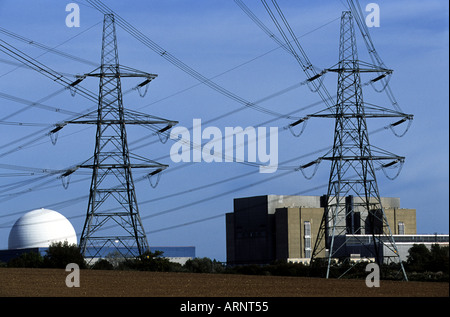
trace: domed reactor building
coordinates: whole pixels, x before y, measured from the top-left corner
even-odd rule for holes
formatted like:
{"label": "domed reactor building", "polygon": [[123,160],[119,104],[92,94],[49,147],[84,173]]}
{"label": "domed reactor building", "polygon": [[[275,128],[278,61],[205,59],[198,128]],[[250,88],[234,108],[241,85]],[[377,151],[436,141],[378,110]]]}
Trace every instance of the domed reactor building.
{"label": "domed reactor building", "polygon": [[0,261],[6,262],[10,259],[16,257],[25,252],[35,252],[43,254],[52,243],[67,241],[70,244],[77,244],[77,236],[74,228],[68,219],[58,212],[48,209],[41,208],[29,212],[20,217],[13,226],[10,232],[8,242],[8,250],[1,251],[0,257]]}
{"label": "domed reactor building", "polygon": [[[15,222],[10,231],[7,250],[0,250],[0,262],[8,262],[12,259],[18,257],[24,253],[35,252],[44,256],[49,247],[53,243],[66,241],[70,244],[77,244],[78,241],[75,229],[67,218],[58,212],[48,209],[42,208],[28,212],[23,215]],[[173,262],[184,264],[187,260],[195,258],[195,246],[154,246],[149,248],[151,252],[162,251],[165,258]],[[105,248],[104,253],[94,260],[102,258],[115,251],[113,248]]]}
{"label": "domed reactor building", "polygon": [[52,210],[42,208],[31,211],[25,214],[16,221],[11,230],[8,241],[8,249],[43,248],[47,248],[51,244],[57,242],[62,242],[66,241],[70,244],[77,244],[77,238],[74,228],[67,218],[61,214]]}

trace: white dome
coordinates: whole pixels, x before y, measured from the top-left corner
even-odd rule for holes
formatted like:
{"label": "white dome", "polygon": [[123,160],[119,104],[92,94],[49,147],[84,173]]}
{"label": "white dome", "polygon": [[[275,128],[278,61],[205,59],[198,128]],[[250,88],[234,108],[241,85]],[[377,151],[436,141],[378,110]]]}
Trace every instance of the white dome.
{"label": "white dome", "polygon": [[48,247],[51,243],[58,242],[62,242],[66,241],[70,244],[76,244],[77,242],[76,233],[72,225],[64,216],[57,212],[52,210],[41,208],[27,213],[18,219],[13,226],[10,232],[8,243],[8,249],[18,249],[38,247]]}

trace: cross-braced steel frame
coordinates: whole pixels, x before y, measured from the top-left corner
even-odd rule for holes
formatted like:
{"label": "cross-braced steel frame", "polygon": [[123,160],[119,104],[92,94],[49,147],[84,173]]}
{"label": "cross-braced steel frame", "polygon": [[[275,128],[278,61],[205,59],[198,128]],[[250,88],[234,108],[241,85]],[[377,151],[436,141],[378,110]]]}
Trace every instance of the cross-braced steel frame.
{"label": "cross-braced steel frame", "polygon": [[[337,103],[333,106],[308,117],[335,118],[334,144],[331,152],[319,159],[331,161],[331,168],[325,210],[312,254],[312,262],[319,258],[327,258],[327,279],[334,260],[349,256],[346,247],[360,245],[362,252],[366,257],[374,259],[380,265],[390,259],[400,264],[404,279],[408,279],[401,263],[399,253],[389,226],[379,193],[374,166],[374,160],[390,160],[397,162],[405,159],[370,145],[366,119],[384,117],[405,117],[405,114],[385,111],[371,107],[367,112],[364,102],[360,75],[364,72],[384,73],[388,70],[360,61],[358,57],[354,25],[351,12],[343,12],[341,19],[339,61],[335,68],[331,68],[327,71],[337,72],[338,77],[337,92]],[[371,235],[371,243],[367,242],[367,235]]]}
{"label": "cross-braced steel frame", "polygon": [[83,255],[88,259],[103,257],[107,254],[103,251],[115,252],[124,258],[134,258],[149,250],[147,237],[140,217],[132,173],[132,168],[143,168],[149,170],[149,176],[164,170],[167,166],[131,153],[128,148],[126,125],[158,125],[163,128],[155,128],[157,132],[164,132],[178,122],[172,121],[124,109],[122,97],[121,78],[128,77],[141,77],[146,79],[138,86],[144,86],[154,79],[157,75],[139,71],[119,64],[117,40],[113,14],[106,14],[104,18],[102,44],[101,67],[83,76],[99,77],[99,86],[98,109],[69,122],[77,124],[95,124],[97,128],[94,155],[91,163],[84,164],[78,167],[92,169],[92,177],[86,218],[80,240],[80,247]]}

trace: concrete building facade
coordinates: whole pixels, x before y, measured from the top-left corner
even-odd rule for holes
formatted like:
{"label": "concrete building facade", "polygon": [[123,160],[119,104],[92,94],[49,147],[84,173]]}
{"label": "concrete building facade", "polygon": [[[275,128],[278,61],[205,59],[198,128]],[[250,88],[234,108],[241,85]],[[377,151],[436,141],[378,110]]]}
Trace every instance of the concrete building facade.
{"label": "concrete building facade", "polygon": [[315,238],[320,226],[323,212],[323,208],[299,207],[287,207],[283,208],[277,208],[275,213],[276,233],[276,243],[275,247],[276,251],[276,259],[295,259],[310,258],[315,242]]}
{"label": "concrete building facade", "polygon": [[[309,262],[314,246],[324,212],[324,207],[326,200],[326,196],[299,196],[266,195],[234,199],[234,212],[226,214],[227,263],[232,265],[245,264],[267,264],[277,260],[296,262]],[[400,209],[400,198],[382,198],[382,202],[392,235],[416,235],[416,209]],[[349,231],[362,237],[367,236],[366,240],[370,241],[371,233],[367,227],[368,216],[357,211],[358,202],[351,197],[347,197],[346,201],[351,207],[351,218],[343,219]],[[349,246],[348,252],[359,252],[355,247]],[[325,257],[325,247],[323,253],[318,256]]]}

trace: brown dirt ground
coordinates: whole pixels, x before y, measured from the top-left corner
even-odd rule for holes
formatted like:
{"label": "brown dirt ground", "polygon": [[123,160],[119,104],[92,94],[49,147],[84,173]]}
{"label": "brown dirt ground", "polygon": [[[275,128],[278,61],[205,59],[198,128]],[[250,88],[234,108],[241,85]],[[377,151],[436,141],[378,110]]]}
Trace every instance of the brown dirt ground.
{"label": "brown dirt ground", "polygon": [[255,276],[212,274],[171,273],[148,272],[80,270],[80,288],[68,288],[65,283],[66,276],[70,273],[62,269],[32,269],[0,268],[0,296],[5,297],[13,296],[28,297],[134,297],[356,297],[449,297],[449,283],[381,281],[379,288],[367,288],[364,280],[343,280],[295,277]]}

